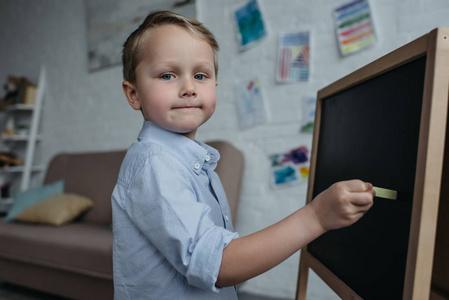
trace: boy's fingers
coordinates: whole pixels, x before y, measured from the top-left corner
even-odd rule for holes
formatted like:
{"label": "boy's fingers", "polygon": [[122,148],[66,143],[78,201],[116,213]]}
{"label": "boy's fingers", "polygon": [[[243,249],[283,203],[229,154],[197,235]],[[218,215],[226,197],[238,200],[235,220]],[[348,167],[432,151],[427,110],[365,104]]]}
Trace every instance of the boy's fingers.
{"label": "boy's fingers", "polygon": [[362,211],[360,211],[360,212],[356,214],[356,218],[359,219],[365,215],[365,214],[368,210],[369,209]]}
{"label": "boy's fingers", "polygon": [[361,181],[362,180],[350,180],[345,182],[347,191],[352,192],[362,192],[371,191],[373,187],[374,186],[370,183]]}
{"label": "boy's fingers", "polygon": [[362,205],[356,205],[359,209],[360,211],[365,212],[369,210],[373,205],[374,202],[373,202],[371,198],[366,204]]}
{"label": "boy's fingers", "polygon": [[353,205],[360,206],[371,206],[373,201],[374,195],[375,194],[371,191],[367,191],[369,192],[362,192],[354,194],[351,200],[351,202]]}
{"label": "boy's fingers", "polygon": [[352,180],[347,182],[348,191],[352,192],[351,197],[351,203],[359,207],[363,211],[367,211],[372,206],[375,193],[373,189],[373,184],[359,180]]}

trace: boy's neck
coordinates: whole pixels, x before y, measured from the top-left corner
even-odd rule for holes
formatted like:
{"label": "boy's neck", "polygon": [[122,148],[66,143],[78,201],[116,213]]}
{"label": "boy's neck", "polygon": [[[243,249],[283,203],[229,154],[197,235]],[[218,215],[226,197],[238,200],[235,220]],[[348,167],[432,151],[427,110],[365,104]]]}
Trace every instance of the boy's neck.
{"label": "boy's neck", "polygon": [[187,133],[178,133],[182,135],[183,135],[192,140],[195,140],[196,130],[197,132],[196,128],[194,131]]}

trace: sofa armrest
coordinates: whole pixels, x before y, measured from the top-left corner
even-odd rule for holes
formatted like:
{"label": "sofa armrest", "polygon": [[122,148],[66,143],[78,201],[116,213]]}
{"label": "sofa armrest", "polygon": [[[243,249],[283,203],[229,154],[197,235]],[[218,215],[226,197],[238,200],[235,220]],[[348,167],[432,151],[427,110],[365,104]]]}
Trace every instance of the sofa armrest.
{"label": "sofa armrest", "polygon": [[205,143],[220,151],[220,159],[217,166],[216,171],[220,178],[228,200],[231,211],[233,225],[235,226],[236,222],[241,189],[243,179],[244,165],[244,157],[242,152],[228,142],[224,141],[210,141]]}

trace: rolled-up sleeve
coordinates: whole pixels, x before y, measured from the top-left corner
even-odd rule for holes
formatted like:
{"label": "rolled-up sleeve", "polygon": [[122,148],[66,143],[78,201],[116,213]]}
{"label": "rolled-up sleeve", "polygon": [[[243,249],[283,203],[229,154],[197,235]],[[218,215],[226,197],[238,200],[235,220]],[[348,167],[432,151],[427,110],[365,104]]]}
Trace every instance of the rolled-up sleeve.
{"label": "rolled-up sleeve", "polygon": [[211,207],[206,203],[199,201],[198,196],[204,193],[192,177],[197,175],[191,173],[183,164],[169,156],[162,154],[149,156],[132,180],[128,190],[128,201],[126,209],[135,225],[142,233],[179,273],[186,277],[189,284],[206,290],[219,291],[215,285],[221,264],[223,249],[238,235],[216,224],[210,215]]}

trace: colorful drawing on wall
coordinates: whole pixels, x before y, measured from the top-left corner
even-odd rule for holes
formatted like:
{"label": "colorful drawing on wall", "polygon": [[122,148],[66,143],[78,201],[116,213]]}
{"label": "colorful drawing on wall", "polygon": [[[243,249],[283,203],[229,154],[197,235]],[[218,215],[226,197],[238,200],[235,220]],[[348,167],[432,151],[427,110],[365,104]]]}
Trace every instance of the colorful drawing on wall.
{"label": "colorful drawing on wall", "polygon": [[131,4],[125,1],[117,0],[88,0],[86,4],[87,15],[88,65],[90,71],[97,70],[121,64],[122,52],[122,48],[126,39],[142,22],[149,12],[160,10],[168,10],[176,12],[189,17],[195,17],[196,13],[195,0],[189,0],[185,1],[177,0],[156,0],[152,1],[142,0],[134,0]]}
{"label": "colorful drawing on wall", "polygon": [[244,129],[258,125],[262,124],[267,123],[269,118],[268,113],[266,102],[261,86],[260,82],[256,77],[254,79],[243,81],[236,85],[234,90],[239,118],[240,124],[240,128]]}
{"label": "colorful drawing on wall", "polygon": [[300,32],[298,33],[291,33],[280,35],[279,44],[276,81],[280,83],[289,83],[301,81],[307,81],[309,77],[309,49],[310,51],[309,42],[309,32]]}
{"label": "colorful drawing on wall", "polygon": [[345,56],[354,53],[375,43],[377,39],[375,33],[372,16],[369,4],[367,0],[356,0],[345,4],[335,9],[333,13],[334,17],[336,31],[341,55]]}
{"label": "colorful drawing on wall", "polygon": [[252,47],[263,38],[267,35],[267,32],[265,24],[259,4],[257,0],[251,0],[243,5],[236,8],[233,12],[233,16],[235,27],[236,34],[239,45],[239,49],[243,51],[248,49]]}
{"label": "colorful drawing on wall", "polygon": [[271,164],[271,184],[273,188],[278,188],[306,183],[308,178],[309,170],[309,149],[305,146],[301,146],[285,153],[281,153],[270,155],[269,157]]}
{"label": "colorful drawing on wall", "polygon": [[315,112],[316,106],[316,97],[312,96],[305,96],[302,100],[302,111],[301,126],[300,131],[306,133],[313,133],[314,127]]}

